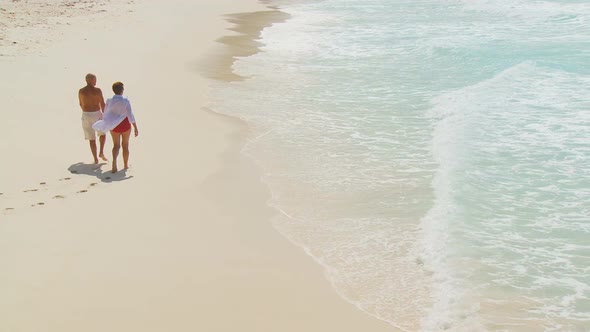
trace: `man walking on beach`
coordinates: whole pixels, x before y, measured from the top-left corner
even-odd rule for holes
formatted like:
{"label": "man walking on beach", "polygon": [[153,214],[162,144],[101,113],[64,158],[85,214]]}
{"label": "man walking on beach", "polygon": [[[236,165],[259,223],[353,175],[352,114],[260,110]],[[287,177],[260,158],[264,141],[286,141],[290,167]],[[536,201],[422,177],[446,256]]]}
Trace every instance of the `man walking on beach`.
{"label": "man walking on beach", "polygon": [[[105,105],[103,95],[101,90],[95,87],[97,79],[94,74],[88,73],[85,78],[87,85],[79,90],[79,103],[82,110],[82,125],[85,137],[85,139],[89,141],[91,151],[94,159],[94,163],[98,164],[96,140],[96,133],[92,126],[96,121],[101,120]],[[106,133],[98,132],[100,145],[99,156],[102,160],[106,161],[107,159],[104,155],[104,147],[106,139]]]}

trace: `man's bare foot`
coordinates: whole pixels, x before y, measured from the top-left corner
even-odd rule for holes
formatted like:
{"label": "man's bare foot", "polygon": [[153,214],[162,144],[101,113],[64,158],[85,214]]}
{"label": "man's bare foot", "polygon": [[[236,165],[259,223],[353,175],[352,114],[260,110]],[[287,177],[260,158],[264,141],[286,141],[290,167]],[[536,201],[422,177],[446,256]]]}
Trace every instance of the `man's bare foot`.
{"label": "man's bare foot", "polygon": [[98,159],[95,158],[94,160],[94,164],[98,164],[99,163]]}
{"label": "man's bare foot", "polygon": [[115,173],[119,170],[115,167],[113,167],[111,171],[111,173]]}
{"label": "man's bare foot", "polygon": [[105,154],[101,154],[99,157],[104,161],[108,161],[108,159],[103,155]]}

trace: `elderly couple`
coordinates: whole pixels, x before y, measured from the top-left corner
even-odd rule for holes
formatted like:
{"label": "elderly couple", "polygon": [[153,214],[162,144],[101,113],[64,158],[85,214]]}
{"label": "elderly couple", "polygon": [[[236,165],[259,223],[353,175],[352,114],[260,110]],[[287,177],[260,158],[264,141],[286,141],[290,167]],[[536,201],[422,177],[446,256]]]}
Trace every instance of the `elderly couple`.
{"label": "elderly couple", "polygon": [[[116,82],[112,85],[112,89],[115,95],[107,100],[105,104],[102,92],[99,88],[96,88],[96,76],[92,74],[86,74],[86,81],[87,85],[79,90],[79,101],[82,112],[82,126],[84,131],[85,139],[90,141],[90,148],[94,159],[94,163],[98,164],[98,157],[106,161],[108,160],[104,155],[104,147],[106,139],[105,133],[110,131],[113,141],[113,150],[112,173],[117,173],[117,159],[121,146],[123,151],[123,157],[124,169],[128,169],[129,149],[129,140],[131,132],[131,125],[134,129],[134,135],[138,137],[138,131],[136,123],[129,100],[123,96],[124,85],[120,82]],[[98,156],[97,155],[96,137],[97,133],[99,137],[100,147]]]}

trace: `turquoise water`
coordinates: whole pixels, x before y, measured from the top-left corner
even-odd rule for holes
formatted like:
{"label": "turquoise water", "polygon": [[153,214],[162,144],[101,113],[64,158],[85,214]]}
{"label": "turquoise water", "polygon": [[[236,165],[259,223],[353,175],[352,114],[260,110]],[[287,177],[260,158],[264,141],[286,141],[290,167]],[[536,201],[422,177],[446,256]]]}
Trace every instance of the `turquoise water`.
{"label": "turquoise water", "polygon": [[579,1],[440,1],[328,0],[278,3],[292,18],[263,31],[263,52],[237,61],[235,71],[249,79],[216,86],[214,110],[248,120],[254,135],[243,150],[260,164],[272,194],[270,204],[280,212],[274,227],[325,267],[327,276],[341,296],[368,313],[405,331],[590,331],[590,65],[590,3]]}

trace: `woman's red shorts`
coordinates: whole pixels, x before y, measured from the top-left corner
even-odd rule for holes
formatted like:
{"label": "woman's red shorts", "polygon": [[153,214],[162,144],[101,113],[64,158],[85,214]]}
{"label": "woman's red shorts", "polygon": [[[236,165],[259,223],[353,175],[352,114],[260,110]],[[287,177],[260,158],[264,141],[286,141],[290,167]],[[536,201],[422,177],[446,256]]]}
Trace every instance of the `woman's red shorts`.
{"label": "woman's red shorts", "polygon": [[131,125],[127,117],[122,121],[122,122],[113,129],[111,130],[113,131],[121,134],[126,132],[130,130],[131,129]]}

